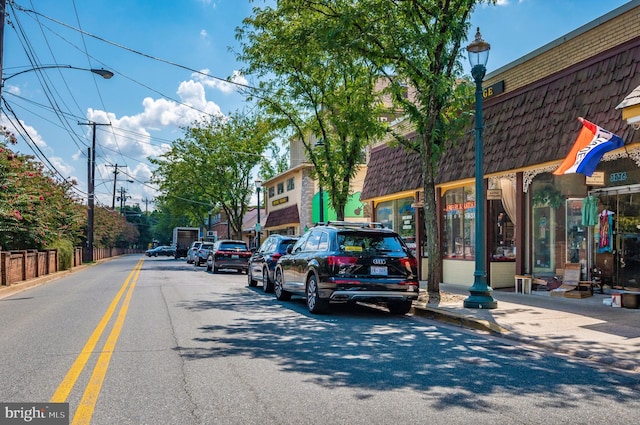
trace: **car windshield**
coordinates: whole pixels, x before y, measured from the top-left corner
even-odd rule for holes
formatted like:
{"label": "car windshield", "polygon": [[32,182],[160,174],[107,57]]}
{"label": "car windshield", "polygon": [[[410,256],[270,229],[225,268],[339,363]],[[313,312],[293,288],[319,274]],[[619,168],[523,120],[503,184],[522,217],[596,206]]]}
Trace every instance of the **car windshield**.
{"label": "car windshield", "polygon": [[214,244],[204,244],[200,246],[200,249],[212,249],[213,245]]}
{"label": "car windshield", "polygon": [[338,250],[346,252],[404,252],[403,246],[398,237],[392,234],[377,234],[355,233],[341,233],[337,236],[338,246]]}
{"label": "car windshield", "polygon": [[243,243],[238,243],[228,242],[226,243],[221,243],[219,249],[224,251],[225,250],[247,250],[247,246]]}

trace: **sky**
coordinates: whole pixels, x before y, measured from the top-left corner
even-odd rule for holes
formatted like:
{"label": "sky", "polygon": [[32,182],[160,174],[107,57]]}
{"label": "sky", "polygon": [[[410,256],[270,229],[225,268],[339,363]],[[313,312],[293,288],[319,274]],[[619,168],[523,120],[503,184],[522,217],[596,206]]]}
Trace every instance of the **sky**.
{"label": "sky", "polygon": [[[138,204],[143,211],[154,209],[155,187],[149,181],[155,168],[147,158],[157,157],[170,148],[172,141],[183,136],[183,129],[204,114],[224,115],[251,107],[233,86],[221,80],[230,77],[242,84],[252,83],[237,73],[243,66],[235,60],[239,45],[235,38],[235,30],[255,7],[274,4],[274,0],[95,0],[7,0],[2,63],[2,124],[12,129],[16,124],[19,143],[11,149],[36,157],[61,176],[77,182],[76,194],[86,202],[88,165],[87,150],[92,144],[94,126],[88,124],[95,121],[96,158],[95,188],[96,205],[111,207],[115,187],[116,197],[126,193],[126,205]],[[623,0],[499,0],[495,5],[478,5],[471,17],[468,44],[479,26],[484,40],[492,44],[486,72],[498,69],[629,2]],[[102,68],[112,71],[115,76],[107,80],[86,70]],[[114,171],[117,164],[119,172],[114,186]],[[51,65],[58,68],[33,69]]]}

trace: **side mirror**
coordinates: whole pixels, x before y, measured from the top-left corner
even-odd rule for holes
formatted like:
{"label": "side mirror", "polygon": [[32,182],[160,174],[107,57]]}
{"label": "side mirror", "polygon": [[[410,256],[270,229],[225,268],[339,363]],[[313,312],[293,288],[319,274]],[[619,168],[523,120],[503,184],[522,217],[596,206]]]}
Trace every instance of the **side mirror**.
{"label": "side mirror", "polygon": [[293,244],[289,244],[286,249],[286,253],[289,254],[293,253],[292,252],[293,246]]}

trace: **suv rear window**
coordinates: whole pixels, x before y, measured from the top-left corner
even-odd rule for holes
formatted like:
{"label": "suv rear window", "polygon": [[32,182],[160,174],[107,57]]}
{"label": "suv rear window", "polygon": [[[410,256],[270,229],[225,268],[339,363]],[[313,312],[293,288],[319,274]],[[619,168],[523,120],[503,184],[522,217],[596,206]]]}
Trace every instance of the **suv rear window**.
{"label": "suv rear window", "polygon": [[353,232],[342,232],[337,235],[338,250],[345,252],[403,252],[403,246],[400,240],[397,236],[390,234],[373,234]]}
{"label": "suv rear window", "polygon": [[221,243],[219,247],[219,250],[247,250],[247,248],[246,244],[240,243]]}

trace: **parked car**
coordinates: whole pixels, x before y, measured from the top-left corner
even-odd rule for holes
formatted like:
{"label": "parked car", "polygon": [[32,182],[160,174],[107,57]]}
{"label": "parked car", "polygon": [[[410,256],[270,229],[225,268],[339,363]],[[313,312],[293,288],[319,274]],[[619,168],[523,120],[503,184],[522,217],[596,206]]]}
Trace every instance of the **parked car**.
{"label": "parked car", "polygon": [[192,242],[187,252],[186,261],[189,265],[190,264],[194,263],[196,253],[203,241],[195,241],[193,242]]}
{"label": "parked car", "polygon": [[255,251],[249,260],[248,269],[248,284],[251,288],[257,286],[258,281],[262,282],[264,292],[273,292],[274,273],[276,264],[279,258],[286,253],[287,246],[295,244],[298,239],[297,237],[273,234],[267,238],[256,252]]}
{"label": "parked car", "polygon": [[149,257],[168,256],[174,256],[175,249],[171,246],[158,246],[156,247],[145,251],[145,255]]}
{"label": "parked car", "polygon": [[202,242],[199,247],[195,253],[194,258],[194,263],[197,268],[202,264],[206,263],[209,254],[214,244],[213,242]]}
{"label": "parked car", "polygon": [[412,308],[412,301],[418,298],[419,285],[417,271],[417,261],[400,236],[392,230],[374,227],[369,223],[328,222],[327,224],[319,224],[307,231],[278,261],[275,272],[274,289],[277,300],[289,300],[293,294],[305,296],[308,310],[312,313],[320,313],[328,311],[330,303],[364,302],[385,304],[392,314],[406,314]]}
{"label": "parked car", "polygon": [[217,273],[219,269],[235,269],[238,273],[243,272],[247,272],[248,268],[248,261],[252,254],[248,248],[246,242],[239,240],[219,240],[214,245],[207,258],[207,271],[213,271],[213,273]]}

